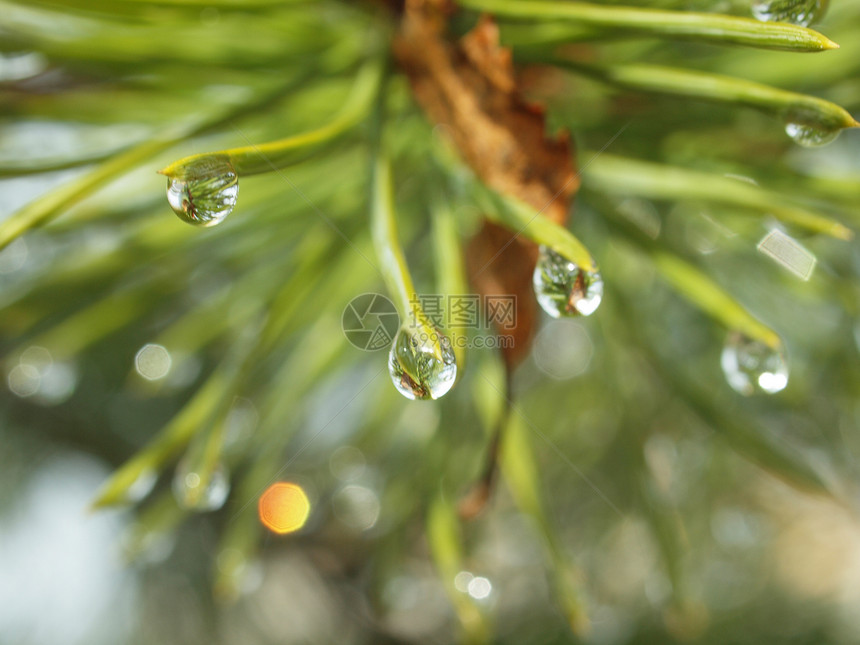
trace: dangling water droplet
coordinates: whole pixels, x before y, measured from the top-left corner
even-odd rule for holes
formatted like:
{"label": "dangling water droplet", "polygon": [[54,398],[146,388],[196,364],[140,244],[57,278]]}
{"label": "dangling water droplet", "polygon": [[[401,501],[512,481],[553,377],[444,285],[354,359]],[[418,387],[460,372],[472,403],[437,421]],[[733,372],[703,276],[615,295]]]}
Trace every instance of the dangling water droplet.
{"label": "dangling water droplet", "polygon": [[826,11],[828,4],[828,0],[754,0],[751,9],[753,16],[760,21],[773,22],[787,22],[806,27],[820,19]]}
{"label": "dangling water droplet", "polygon": [[238,179],[235,171],[229,161],[219,158],[208,158],[184,168],[181,176],[168,177],[167,200],[180,219],[191,224],[206,227],[217,225],[231,213],[236,203],[238,194]]}
{"label": "dangling water droplet", "polygon": [[204,484],[203,480],[200,474],[190,469],[188,460],[184,459],[177,465],[172,484],[174,496],[180,506],[186,509],[200,512],[217,510],[222,507],[226,500],[230,490],[230,485],[226,469],[220,465],[214,469],[208,482]]}
{"label": "dangling water droplet", "polygon": [[536,296],[541,307],[552,317],[583,315],[588,316],[598,308],[603,294],[603,281],[598,271],[584,271],[575,263],[545,246],[541,246],[538,261],[533,274],[533,283]]}
{"label": "dangling water droplet", "polygon": [[835,140],[838,136],[841,130],[840,128],[829,129],[798,122],[794,122],[789,120],[786,124],[785,129],[786,133],[797,143],[805,147],[815,147],[825,145]]}
{"label": "dangling water droplet", "polygon": [[738,392],[744,395],[751,395],[757,390],[770,394],[778,393],[787,386],[789,373],[788,364],[782,351],[750,338],[739,332],[732,332],[728,337],[721,356],[721,365],[729,385]]}
{"label": "dangling water droplet", "polygon": [[395,386],[401,394],[410,399],[438,399],[449,391],[454,384],[457,372],[456,360],[449,340],[440,330],[435,330],[431,333],[403,326],[396,335],[389,354],[389,372]]}

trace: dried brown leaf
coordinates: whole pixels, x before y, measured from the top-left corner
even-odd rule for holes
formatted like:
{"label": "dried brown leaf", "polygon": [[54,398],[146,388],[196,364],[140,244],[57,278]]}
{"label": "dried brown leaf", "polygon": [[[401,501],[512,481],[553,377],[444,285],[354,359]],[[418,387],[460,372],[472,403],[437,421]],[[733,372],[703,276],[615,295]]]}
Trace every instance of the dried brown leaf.
{"label": "dried brown leaf", "polygon": [[[519,92],[509,50],[499,46],[497,26],[487,15],[458,42],[448,41],[445,31],[449,9],[447,4],[439,0],[406,0],[400,32],[394,44],[395,57],[409,78],[416,99],[433,123],[441,125],[464,159],[485,183],[496,190],[524,201],[557,223],[564,223],[579,182],[574,167],[571,141],[566,133],[553,138],[547,137],[544,112],[541,107],[527,103]],[[481,230],[469,243],[467,265],[473,285],[484,295],[515,295],[517,299],[517,322],[515,330],[505,330],[514,336],[514,347],[503,351],[509,367],[517,364],[527,353],[535,328],[536,304],[531,287],[531,277],[536,259],[534,244],[495,224],[486,222]]]}

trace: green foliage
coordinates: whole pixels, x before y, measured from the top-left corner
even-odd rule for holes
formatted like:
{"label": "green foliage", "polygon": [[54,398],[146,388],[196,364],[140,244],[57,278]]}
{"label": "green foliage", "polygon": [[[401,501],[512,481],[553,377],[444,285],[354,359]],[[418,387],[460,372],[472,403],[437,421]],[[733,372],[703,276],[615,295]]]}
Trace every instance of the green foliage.
{"label": "green foliage", "polygon": [[[94,454],[116,469],[92,501],[96,507],[131,506],[134,519],[125,543],[130,560],[144,560],[160,539],[188,530],[217,536],[206,580],[219,604],[256,602],[245,585],[255,563],[288,551],[316,564],[326,583],[314,591],[325,620],[344,620],[356,642],[560,643],[565,642],[857,642],[857,629],[833,618],[845,607],[815,595],[815,586],[767,544],[782,522],[816,503],[833,516],[856,507],[855,427],[858,372],[853,336],[857,308],[857,247],[851,241],[859,193],[855,130],[822,149],[801,148],[784,133],[815,144],[853,127],[860,104],[860,2],[837,2],[820,29],[751,20],[747,6],[698,2],[694,13],[671,1],[643,7],[515,0],[466,0],[451,24],[464,32],[483,10],[496,15],[516,61],[551,71],[522,76],[531,95],[547,104],[550,124],[574,133],[582,184],[568,231],[507,195],[488,190],[454,156],[412,100],[406,80],[385,62],[397,15],[384,3],[166,0],[0,0],[0,56],[32,55],[38,69],[20,78],[0,74],[2,130],[11,145],[0,156],[0,176],[15,204],[0,215],[0,350],[11,395],[0,401],[0,418],[11,446],[30,430],[44,446],[65,445]],[[607,287],[603,306],[587,320],[547,325],[514,380],[515,401],[508,401],[496,352],[456,345],[458,385],[440,402],[406,402],[390,384],[385,353],[364,353],[346,343],[340,326],[344,307],[356,295],[388,289],[402,315],[431,321],[410,299],[413,292],[466,293],[461,249],[484,215],[588,268],[597,261]],[[165,177],[192,179],[195,163],[213,159],[229,162],[242,182],[236,208],[223,224],[211,229],[192,228],[173,215],[164,197]],[[792,376],[785,392],[743,398],[728,387],[719,367],[723,338],[734,330],[788,353]],[[298,536],[270,537],[257,521],[256,499],[276,479],[300,480],[312,494],[312,519]],[[457,501],[480,476],[491,429],[503,426],[499,483],[484,514],[468,523],[457,516]],[[818,258],[812,278],[803,282],[755,250],[760,237],[777,226]],[[421,605],[397,623],[403,586],[448,599],[432,626],[421,632]],[[44,368],[25,358],[35,345],[71,371],[74,391],[52,396]],[[165,376],[145,380],[134,358],[147,342],[167,348],[172,361]],[[198,514],[218,472],[229,472],[230,493],[222,510]],[[454,584],[459,571],[485,576],[494,584],[488,600]],[[338,447],[354,448],[368,464],[348,477],[335,466]],[[724,518],[746,518],[735,543]],[[190,472],[197,476],[190,495],[175,494]],[[564,361],[581,363],[579,370],[554,379]]]}

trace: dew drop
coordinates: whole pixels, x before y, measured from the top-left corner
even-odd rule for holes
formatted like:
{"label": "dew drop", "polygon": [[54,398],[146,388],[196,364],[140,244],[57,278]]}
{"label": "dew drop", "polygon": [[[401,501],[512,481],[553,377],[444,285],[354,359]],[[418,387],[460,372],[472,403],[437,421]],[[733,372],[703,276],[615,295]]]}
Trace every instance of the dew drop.
{"label": "dew drop", "polygon": [[[391,347],[388,365],[390,375],[395,386],[401,394],[410,399],[437,399],[446,394],[454,384],[457,372],[456,360],[449,340],[440,330],[430,334],[403,326],[398,332]],[[437,342],[441,361],[436,355]]]}
{"label": "dew drop", "polygon": [[182,176],[168,177],[167,200],[180,219],[194,225],[206,227],[215,226],[224,220],[232,211],[237,201],[238,191],[238,178],[231,164],[225,159],[214,159],[209,158],[184,168]]}
{"label": "dew drop", "polygon": [[798,122],[788,121],[785,127],[786,134],[798,144],[805,147],[816,147],[825,145],[835,140],[838,136],[840,132],[840,128],[829,129]]}
{"label": "dew drop", "polygon": [[188,510],[203,512],[217,510],[223,506],[231,488],[226,470],[222,465],[218,465],[212,472],[208,482],[204,482],[200,473],[191,470],[187,460],[183,460],[177,465],[172,484],[174,496],[180,506]]}
{"label": "dew drop", "polygon": [[549,315],[555,318],[578,315],[589,316],[599,307],[603,293],[603,281],[598,271],[590,272],[582,270],[577,264],[545,246],[541,246],[538,260],[533,276],[533,285],[538,302]]}
{"label": "dew drop", "polygon": [[828,0],[757,0],[752,3],[751,10],[754,17],[760,21],[771,22],[787,22],[806,27],[821,19],[827,8]]}
{"label": "dew drop", "polygon": [[738,392],[748,396],[757,391],[773,394],[782,390],[787,386],[789,373],[788,365],[782,350],[772,348],[759,341],[750,338],[738,332],[731,332],[728,337],[721,356],[721,365],[729,385]]}

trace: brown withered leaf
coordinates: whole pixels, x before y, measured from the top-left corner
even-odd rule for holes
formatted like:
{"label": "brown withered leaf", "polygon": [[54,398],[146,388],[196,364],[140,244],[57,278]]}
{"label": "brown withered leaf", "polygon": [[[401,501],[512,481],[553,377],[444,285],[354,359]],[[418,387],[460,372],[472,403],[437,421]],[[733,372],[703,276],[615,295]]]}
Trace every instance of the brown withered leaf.
{"label": "brown withered leaf", "polygon": [[500,343],[505,361],[509,367],[517,366],[528,353],[537,322],[537,303],[532,292],[532,277],[537,255],[536,246],[530,241],[520,238],[512,239],[516,233],[485,219],[480,230],[469,242],[466,249],[466,267],[470,280],[479,293],[486,296],[503,296],[512,295],[516,296],[515,323],[511,328],[503,328],[497,325],[496,334],[512,337],[513,343]]}
{"label": "brown withered leaf", "polygon": [[[394,43],[394,52],[400,66],[409,78],[414,95],[432,122],[442,125],[463,158],[486,184],[498,191],[524,201],[557,223],[565,223],[571,200],[580,185],[574,167],[571,141],[565,133],[555,138],[547,137],[543,109],[526,102],[519,93],[509,50],[499,46],[497,25],[488,17],[482,17],[477,26],[456,43],[447,40],[445,30],[449,7],[443,0],[406,0],[399,34]],[[481,230],[470,242],[467,249],[467,265],[473,285],[482,295],[513,295],[517,297],[516,327],[497,332],[513,336],[513,346],[503,351],[509,368],[519,363],[527,354],[535,328],[537,308],[531,286],[531,278],[537,254],[533,243],[500,226],[486,221]]]}

